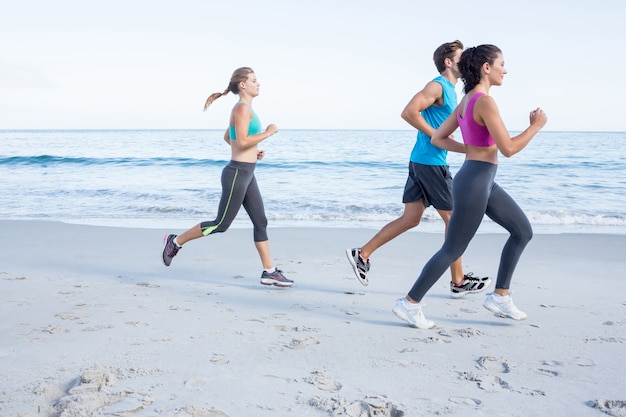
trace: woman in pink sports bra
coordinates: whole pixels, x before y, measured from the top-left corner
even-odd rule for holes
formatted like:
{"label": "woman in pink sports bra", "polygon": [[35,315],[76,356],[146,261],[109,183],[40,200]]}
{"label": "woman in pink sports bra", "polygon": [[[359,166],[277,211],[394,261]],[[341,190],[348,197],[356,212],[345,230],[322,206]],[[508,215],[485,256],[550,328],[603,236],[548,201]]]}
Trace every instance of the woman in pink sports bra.
{"label": "woman in pink sports bra", "polygon": [[[491,86],[500,86],[506,73],[501,50],[493,45],[482,45],[464,50],[459,63],[459,68],[464,84],[465,95],[455,110],[432,136],[431,143],[449,151],[465,153],[467,158],[454,178],[452,187],[453,207],[447,235],[443,246],[426,264],[408,295],[392,309],[396,315],[414,327],[425,328],[433,327],[434,323],[424,317],[420,303],[425,294],[441,276],[452,262],[463,254],[477,230],[485,214],[511,234],[502,251],[494,292],[488,294],[483,307],[499,316],[519,320],[525,320],[527,315],[513,304],[510,294],[510,286],[514,270],[525,247],[532,237],[532,228],[526,216],[517,204],[495,181],[499,152],[508,158],[522,150],[547,122],[547,117],[541,108],[534,109],[529,116],[530,125],[521,133],[511,138],[502,120],[497,105],[489,93]],[[460,127],[464,143],[459,142],[450,137]]]}

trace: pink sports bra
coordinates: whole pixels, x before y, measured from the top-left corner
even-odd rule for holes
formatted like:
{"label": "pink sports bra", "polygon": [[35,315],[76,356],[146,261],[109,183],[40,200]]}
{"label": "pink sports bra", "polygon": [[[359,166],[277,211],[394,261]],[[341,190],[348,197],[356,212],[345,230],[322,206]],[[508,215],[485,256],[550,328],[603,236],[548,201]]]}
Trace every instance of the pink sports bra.
{"label": "pink sports bra", "polygon": [[486,147],[494,145],[495,142],[489,133],[487,127],[479,124],[474,120],[473,113],[474,104],[478,98],[485,94],[481,92],[478,92],[471,97],[467,106],[465,113],[465,117],[461,116],[460,111],[457,111],[457,120],[462,133],[464,143],[468,145],[480,147]]}

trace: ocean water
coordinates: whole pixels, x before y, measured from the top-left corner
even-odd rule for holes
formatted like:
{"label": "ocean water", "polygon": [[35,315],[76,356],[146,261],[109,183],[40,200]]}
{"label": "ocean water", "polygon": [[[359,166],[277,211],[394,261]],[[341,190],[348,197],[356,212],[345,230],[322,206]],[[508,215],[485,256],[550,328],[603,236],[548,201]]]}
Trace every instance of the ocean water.
{"label": "ocean water", "polygon": [[[111,226],[187,229],[200,221],[214,219],[221,192],[220,180],[221,170],[230,158],[230,148],[222,141],[223,130],[3,130],[0,134],[0,219],[36,219]],[[305,130],[284,130],[261,144],[267,155],[257,166],[256,172],[271,227],[363,227],[377,229],[403,213],[402,194],[407,172],[408,158],[415,139],[415,131]],[[537,233],[567,233],[571,232],[626,233],[626,132],[540,132],[525,150],[510,158],[501,157],[496,181],[515,198],[527,214]],[[416,230],[441,233],[444,225],[431,207]],[[448,158],[453,176],[463,162],[463,155],[450,153]],[[251,227],[246,212],[242,210],[232,227]],[[478,232],[497,232],[503,230],[486,218]]]}

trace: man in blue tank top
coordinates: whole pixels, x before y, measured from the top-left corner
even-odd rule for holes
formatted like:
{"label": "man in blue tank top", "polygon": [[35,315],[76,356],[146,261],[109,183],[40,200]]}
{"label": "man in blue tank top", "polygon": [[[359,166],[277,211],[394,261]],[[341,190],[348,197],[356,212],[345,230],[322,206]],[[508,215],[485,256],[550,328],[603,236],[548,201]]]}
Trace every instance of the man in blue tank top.
{"label": "man in blue tank top", "polygon": [[[363,285],[368,285],[367,274],[370,268],[369,258],[374,251],[399,235],[419,224],[426,208],[432,205],[444,221],[446,230],[451,216],[452,204],[452,197],[451,193],[452,179],[447,161],[447,151],[430,144],[431,136],[453,111],[457,105],[455,86],[460,75],[458,64],[463,48],[462,43],[457,40],[452,42],[443,44],[436,49],[433,55],[434,62],[440,75],[435,78],[413,97],[402,112],[401,117],[417,130],[417,139],[410,156],[409,172],[403,195],[404,211],[402,216],[385,225],[372,239],[360,248],[347,249],[346,254],[357,278]],[[460,298],[469,293],[476,293],[484,290],[490,284],[490,279],[475,277],[472,273],[464,274],[462,268],[461,257],[450,266],[452,277],[450,287],[452,298]]]}

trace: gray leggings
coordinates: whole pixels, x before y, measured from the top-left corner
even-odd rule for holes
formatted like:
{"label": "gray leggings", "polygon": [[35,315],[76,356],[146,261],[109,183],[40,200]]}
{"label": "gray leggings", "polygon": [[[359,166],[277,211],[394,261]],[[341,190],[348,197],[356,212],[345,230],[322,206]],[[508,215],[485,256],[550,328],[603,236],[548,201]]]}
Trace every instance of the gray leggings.
{"label": "gray leggings", "polygon": [[514,200],[501,188],[494,181],[498,165],[480,161],[466,160],[454,178],[452,187],[453,201],[453,208],[446,239],[442,247],[426,264],[408,295],[413,300],[420,301],[451,264],[463,254],[477,230],[485,214],[511,234],[502,251],[496,284],[496,289],[509,289],[513,273],[523,250],[532,237],[532,228],[526,216]]}
{"label": "gray leggings", "polygon": [[218,209],[216,220],[202,222],[200,225],[203,235],[225,232],[236,217],[242,205],[253,223],[254,242],[268,241],[267,228],[267,220],[264,209],[263,201],[254,175],[255,163],[232,161],[223,169],[221,178],[222,188],[222,193]]}

